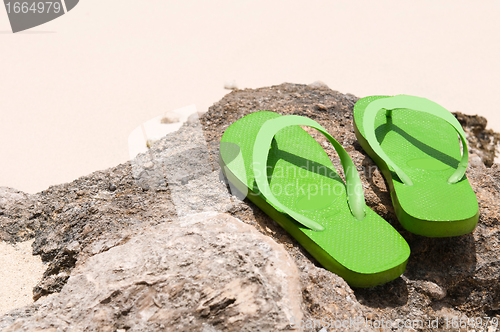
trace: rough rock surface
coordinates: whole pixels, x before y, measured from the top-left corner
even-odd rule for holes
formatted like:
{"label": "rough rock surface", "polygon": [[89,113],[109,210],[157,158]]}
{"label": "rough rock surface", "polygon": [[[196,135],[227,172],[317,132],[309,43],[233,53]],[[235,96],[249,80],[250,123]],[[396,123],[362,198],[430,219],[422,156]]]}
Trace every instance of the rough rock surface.
{"label": "rough rock surface", "polygon": [[487,167],[491,167],[495,161],[495,157],[500,141],[500,134],[495,132],[491,129],[487,129],[487,119],[480,116],[473,116],[460,113],[456,111],[455,115],[464,128],[468,141],[470,152],[479,156]]}
{"label": "rough rock surface", "polygon": [[[175,222],[169,222],[141,231],[128,241],[131,232],[123,232],[123,244],[97,254],[77,266],[60,294],[43,301],[34,315],[27,319],[19,319],[3,331],[30,331],[36,329],[111,331],[123,330],[138,331],[170,330],[175,331],[251,331],[264,330],[273,331],[288,330],[292,317],[302,318],[300,303],[301,294],[298,269],[284,248],[252,227],[226,214],[212,213],[189,216]],[[107,245],[105,241],[92,244],[92,250],[99,252]]]}
{"label": "rough rock surface", "polygon": [[27,240],[33,238],[35,231],[31,222],[29,210],[36,202],[32,195],[10,188],[0,187],[0,241],[13,242],[17,242]]}
{"label": "rough rock surface", "polygon": [[[89,296],[75,284],[78,275],[95,273],[93,262],[104,262],[109,252],[119,254],[124,246],[133,247],[148,231],[152,240],[156,239],[155,232],[172,227],[182,229],[179,217],[205,211],[227,212],[283,246],[298,269],[301,297],[300,309],[303,316],[303,329],[321,331],[321,322],[328,323],[344,319],[358,319],[362,324],[350,326],[349,330],[370,330],[383,320],[415,320],[417,330],[437,330],[435,326],[429,327],[426,322],[438,319],[440,329],[446,330],[445,320],[455,317],[500,317],[500,166],[492,163],[495,151],[493,146],[499,135],[485,129],[486,123],[479,117],[456,114],[467,132],[474,157],[467,175],[477,195],[481,215],[478,226],[472,234],[446,239],[425,238],[405,231],[396,220],[386,185],[378,169],[356,141],[352,124],[352,109],[358,97],[333,91],[323,84],[310,85],[283,84],[278,86],[249,90],[235,90],[213,105],[199,120],[193,118],[176,133],[169,135],[155,144],[148,153],[131,162],[81,178],[70,183],[52,187],[38,194],[30,196],[17,192],[0,202],[0,238],[7,241],[21,241],[35,236],[34,253],[50,264],[43,279],[34,291],[35,298],[61,291],[53,297],[41,299],[33,306],[15,310],[0,319],[0,327],[15,326],[50,326],[49,312],[91,312],[82,306],[64,309],[63,298],[100,299],[111,289],[118,272],[112,270],[108,276],[98,275],[95,280],[102,280],[102,292],[92,290]],[[351,289],[341,278],[319,266],[302,247],[271,219],[250,202],[228,195],[228,188],[219,176],[218,147],[221,135],[230,124],[245,115],[260,110],[269,110],[284,114],[293,114],[307,116],[319,122],[344,146],[361,172],[367,204],[400,231],[410,245],[412,251],[406,271],[401,277],[385,285],[367,289]],[[109,325],[108,315],[128,307],[130,317],[115,316],[114,324],[124,324],[123,329],[140,329],[147,324],[140,320],[142,294],[155,291],[161,299],[167,299],[169,294],[156,284],[128,286],[127,282],[159,271],[156,266],[145,265],[134,272],[116,297],[94,304],[102,314],[102,327]],[[339,160],[324,138],[311,131],[312,135],[324,146],[337,168],[341,170]],[[161,280],[166,285],[174,285],[177,280],[190,278],[189,269],[179,269],[179,275]],[[220,315],[223,329],[239,331],[241,326],[231,325],[230,315]],[[278,314],[270,314],[269,321],[282,328],[285,309]],[[223,256],[224,249],[220,247],[219,252],[227,264],[238,264],[238,256]],[[223,294],[226,283],[216,280],[211,288]],[[215,326],[209,318],[201,319],[193,313],[193,322]],[[180,268],[184,261],[176,256],[171,258],[175,268]],[[188,290],[198,289],[194,282],[187,282],[182,288]],[[154,249],[147,249],[144,240],[140,249],[153,255]],[[137,297],[132,296],[130,287],[138,287]],[[243,274],[252,272],[249,264],[242,269]],[[77,321],[72,315],[64,317],[68,322]],[[64,331],[64,321],[57,325]],[[260,330],[274,330],[261,326]],[[160,306],[171,304],[166,300]],[[210,332],[212,327],[204,325]]]}

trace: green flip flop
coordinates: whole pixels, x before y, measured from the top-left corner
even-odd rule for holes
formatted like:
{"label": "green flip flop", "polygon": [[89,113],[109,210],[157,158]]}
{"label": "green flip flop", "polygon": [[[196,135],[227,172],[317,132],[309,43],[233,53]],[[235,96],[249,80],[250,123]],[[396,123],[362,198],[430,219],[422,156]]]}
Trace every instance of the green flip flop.
{"label": "green flip flop", "polygon": [[[441,106],[425,98],[403,95],[397,96],[372,96],[360,99],[354,106],[354,126],[356,135],[362,147],[380,168],[389,186],[392,200],[397,217],[404,228],[413,233],[430,237],[448,237],[462,235],[472,232],[477,224],[479,215],[477,199],[465,174],[468,163],[468,149],[464,131],[456,118],[448,111]],[[463,147],[462,155],[460,140]]]}
{"label": "green flip flop", "polygon": [[[228,127],[222,137],[220,147],[220,164],[225,175],[233,186],[239,190],[294,237],[324,267],[344,278],[353,287],[369,287],[385,283],[396,278],[404,272],[410,252],[409,246],[399,233],[388,223],[366,206],[361,182],[354,163],[340,144],[318,123],[308,118],[292,115],[284,116],[268,111],[260,111],[245,116]],[[333,146],[340,157],[347,183],[340,178],[328,156],[319,143],[306,132],[300,125],[311,127],[323,134]]]}

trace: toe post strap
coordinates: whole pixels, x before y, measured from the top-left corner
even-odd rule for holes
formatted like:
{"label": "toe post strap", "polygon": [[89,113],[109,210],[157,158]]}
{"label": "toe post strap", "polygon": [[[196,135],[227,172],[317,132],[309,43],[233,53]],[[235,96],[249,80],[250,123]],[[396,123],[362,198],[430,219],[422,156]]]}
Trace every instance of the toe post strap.
{"label": "toe post strap", "polygon": [[463,150],[462,158],[456,170],[447,181],[451,184],[457,183],[464,177],[468,164],[469,154],[465,134],[462,127],[456,118],[447,110],[438,104],[427,99],[413,96],[403,95],[397,96],[378,99],[370,103],[366,108],[363,120],[363,127],[367,141],[373,150],[387,165],[391,167],[405,185],[412,186],[413,182],[404,171],[393,162],[382,149],[375,135],[375,119],[379,111],[383,110],[387,110],[387,117],[391,117],[394,110],[403,108],[431,114],[448,122],[457,132],[462,142]]}
{"label": "toe post strap", "polygon": [[346,180],[347,194],[347,202],[352,214],[356,219],[361,220],[365,218],[365,207],[366,205],[363,190],[360,178],[356,168],[350,157],[343,147],[319,124],[315,121],[311,119],[294,115],[288,115],[269,120],[264,123],[258,133],[254,144],[253,155],[253,164],[255,180],[260,191],[266,198],[273,205],[289,215],[304,226],[316,231],[323,231],[324,227],[318,223],[286,207],[278,201],[271,191],[267,177],[267,161],[272,141],[275,135],[282,129],[289,126],[302,125],[316,129],[326,137],[336,150],[341,160]]}

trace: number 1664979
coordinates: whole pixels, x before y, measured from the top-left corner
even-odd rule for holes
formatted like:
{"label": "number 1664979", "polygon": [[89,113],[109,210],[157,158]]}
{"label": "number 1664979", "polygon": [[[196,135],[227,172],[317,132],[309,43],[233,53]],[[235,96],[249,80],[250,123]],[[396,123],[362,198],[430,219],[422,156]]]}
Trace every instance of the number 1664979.
{"label": "number 1664979", "polygon": [[48,13],[52,12],[54,13],[58,13],[62,10],[60,2],[44,2],[42,1],[38,2],[33,2],[31,5],[27,2],[6,2],[7,13],[25,13],[23,14],[31,13],[35,14],[36,13]]}

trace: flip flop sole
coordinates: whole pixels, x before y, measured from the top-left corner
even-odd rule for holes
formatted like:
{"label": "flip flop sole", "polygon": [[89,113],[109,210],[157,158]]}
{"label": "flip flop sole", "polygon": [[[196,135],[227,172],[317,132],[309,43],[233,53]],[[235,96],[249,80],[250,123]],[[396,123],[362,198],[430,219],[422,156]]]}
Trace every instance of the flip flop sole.
{"label": "flip flop sole", "polygon": [[345,185],[324,150],[305,130],[298,126],[287,127],[276,134],[270,149],[267,167],[270,188],[276,198],[286,207],[297,211],[324,226],[325,230],[320,232],[313,231],[303,226],[268,202],[256,186],[252,164],[253,143],[263,123],[280,115],[273,112],[256,112],[242,118],[227,128],[221,140],[220,153],[220,164],[224,173],[230,182],[295,238],[304,248],[326,268],[344,278],[353,287],[369,287],[384,283],[396,278],[404,272],[410,251],[407,243],[393,227],[374,212],[367,208],[365,220],[359,221],[353,217],[346,202],[347,198]]}
{"label": "flip flop sole", "polygon": [[366,139],[362,124],[365,108],[373,101],[391,96],[370,96],[359,100],[354,107],[354,127],[356,136],[361,146],[379,167],[387,182],[397,217],[405,229],[416,234],[431,237],[446,237],[462,235],[472,232],[477,224],[479,215],[477,199],[466,177],[457,183],[451,184],[447,180],[455,171],[461,158],[461,148],[457,133],[446,121],[430,114],[419,112],[409,109],[395,109],[389,118],[384,110],[378,113],[375,120],[375,131],[377,139],[384,151],[414,182],[413,186],[404,185],[395,173],[374,151]]}

